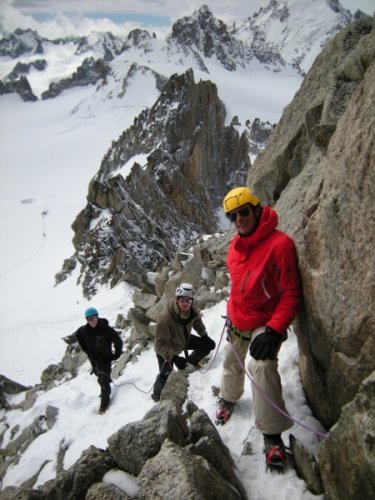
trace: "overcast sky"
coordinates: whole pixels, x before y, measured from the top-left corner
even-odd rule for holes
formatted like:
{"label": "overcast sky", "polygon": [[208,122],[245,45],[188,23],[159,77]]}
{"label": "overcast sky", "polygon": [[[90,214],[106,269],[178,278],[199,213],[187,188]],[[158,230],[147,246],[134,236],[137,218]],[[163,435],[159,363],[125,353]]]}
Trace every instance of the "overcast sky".
{"label": "overcast sky", "polygon": [[[270,0],[181,0],[177,2],[172,0],[132,0],[0,0],[0,27],[1,31],[11,32],[18,27],[23,29],[30,28],[38,31],[40,35],[53,38],[70,34],[88,34],[91,30],[106,31],[111,31],[115,34],[121,34],[137,27],[143,27],[160,35],[168,34],[172,23],[179,18],[186,15],[190,15],[203,4],[207,4],[215,16],[227,22],[244,20],[261,6],[266,6]],[[365,12],[372,15],[375,9],[375,0],[341,0],[341,4],[354,13],[359,8]]]}

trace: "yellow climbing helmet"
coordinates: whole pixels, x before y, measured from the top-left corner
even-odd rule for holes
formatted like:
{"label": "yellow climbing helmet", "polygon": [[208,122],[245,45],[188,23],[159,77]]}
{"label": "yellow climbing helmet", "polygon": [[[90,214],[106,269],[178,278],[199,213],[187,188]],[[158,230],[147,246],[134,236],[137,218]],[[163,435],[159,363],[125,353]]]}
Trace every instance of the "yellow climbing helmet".
{"label": "yellow climbing helmet", "polygon": [[260,204],[260,199],[253,192],[250,188],[246,187],[239,187],[235,188],[228,192],[223,201],[223,208],[225,213],[228,213],[248,203],[253,204],[251,205],[256,206]]}

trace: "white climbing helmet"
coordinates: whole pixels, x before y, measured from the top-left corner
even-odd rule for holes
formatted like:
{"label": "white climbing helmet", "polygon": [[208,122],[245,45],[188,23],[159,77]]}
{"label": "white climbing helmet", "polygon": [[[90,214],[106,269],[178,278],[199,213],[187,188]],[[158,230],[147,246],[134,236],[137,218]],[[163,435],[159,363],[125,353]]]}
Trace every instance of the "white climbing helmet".
{"label": "white climbing helmet", "polygon": [[193,285],[189,283],[181,283],[176,289],[175,293],[176,297],[186,297],[192,299],[194,299],[195,295],[195,291]]}

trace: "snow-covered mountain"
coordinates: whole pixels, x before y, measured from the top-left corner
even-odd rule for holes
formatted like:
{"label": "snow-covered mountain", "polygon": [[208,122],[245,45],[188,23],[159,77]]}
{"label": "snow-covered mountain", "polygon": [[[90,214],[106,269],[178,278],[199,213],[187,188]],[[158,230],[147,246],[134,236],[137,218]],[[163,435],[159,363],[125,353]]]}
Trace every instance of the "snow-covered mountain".
{"label": "snow-covered mountain", "polygon": [[[46,40],[31,32],[19,32],[1,39],[0,149],[2,174],[1,207],[5,216],[1,222],[1,233],[8,235],[2,245],[0,286],[2,297],[1,351],[4,374],[25,384],[35,384],[44,366],[60,361],[65,345],[61,339],[82,323],[82,311],[89,303],[82,295],[77,268],[71,278],[54,288],[54,275],[60,269],[63,258],[70,255],[71,223],[84,206],[89,180],[103,176],[114,178],[114,173],[101,168],[103,159],[120,150],[121,137],[128,139],[140,115],[148,117],[144,122],[145,135],[159,123],[147,120],[152,109],[161,109],[169,96],[159,96],[165,85],[183,80],[187,68],[193,68],[195,79],[204,81],[203,89],[217,86],[217,94],[226,109],[226,118],[220,126],[229,127],[240,136],[251,130],[265,144],[264,129],[271,129],[301,84],[302,75],[296,63],[305,71],[331,32],[333,36],[343,18],[340,8],[330,29],[323,21],[338,6],[336,2],[312,2],[320,7],[313,15],[322,19],[320,24],[304,17],[306,26],[324,26],[324,30],[310,33],[302,44],[293,33],[293,23],[297,25],[296,17],[290,22],[297,2],[287,2],[291,13],[280,15],[286,4],[272,1],[254,36],[246,33],[250,19],[237,29],[214,19],[205,8],[176,23],[169,38],[161,40],[142,30],[136,30],[123,38],[97,34],[82,39]],[[115,391],[113,411],[100,420],[96,414],[95,382],[84,365],[75,379],[37,397],[36,404],[25,412],[13,408],[8,422],[1,427],[5,445],[22,434],[51,404],[60,408],[58,426],[42,435],[9,471],[5,484],[21,485],[33,475],[39,474],[36,484],[41,484],[54,476],[58,449],[68,447],[64,465],[69,467],[89,444],[105,446],[107,437],[117,427],[141,417],[152,405],[150,398],[127,386]],[[223,429],[221,433],[237,462],[241,477],[249,494],[266,500],[278,494],[279,498],[313,498],[293,472],[270,481],[259,462],[261,454],[259,439],[251,423],[251,395],[247,393],[240,405],[234,428]],[[290,408],[299,419],[316,429],[319,425],[307,407],[299,381],[297,363],[297,347],[294,339],[280,361]],[[119,312],[128,314],[134,287],[121,283],[113,289],[101,284],[95,298],[97,307],[114,323]],[[221,354],[208,376],[198,373],[193,378],[189,395],[212,416],[211,384],[219,384]],[[136,363],[129,365],[119,382],[136,381],[142,389],[153,383],[157,367],[150,345]],[[211,333],[218,341],[225,307],[224,301],[203,313]],[[132,167],[146,172],[147,155],[139,153],[115,171],[124,177],[119,186],[125,189]],[[162,127],[176,123],[167,119],[179,106],[172,100],[160,120]],[[142,213],[145,228],[148,214],[142,207],[142,185],[137,183],[138,202],[131,207]],[[96,218],[107,222],[112,215],[105,207]],[[313,435],[301,435],[315,451],[317,440]],[[275,32],[284,33],[284,28],[291,34],[278,44]],[[14,92],[19,87],[20,94],[34,102],[23,102]],[[16,406],[20,403],[20,396],[11,396],[10,403]],[[246,456],[244,443],[249,444],[250,454]],[[191,209],[194,214],[196,200],[192,198]],[[304,3],[303,17],[311,2]],[[252,18],[254,22],[262,15],[262,11]],[[267,127],[256,127],[263,120]]]}
{"label": "snow-covered mountain", "polygon": [[234,30],[236,37],[243,41],[246,46],[250,46],[260,59],[267,61],[267,57],[272,58],[272,54],[279,54],[282,59],[306,72],[310,68],[316,57],[335,33],[347,25],[354,18],[349,11],[343,8],[338,0],[302,2],[298,0],[272,0],[266,8],[262,8]]}
{"label": "snow-covered mountain", "polygon": [[[97,283],[110,282],[112,286],[125,277],[138,285],[142,270],[152,271],[175,250],[189,244],[200,232],[213,232],[221,227],[215,215],[219,210],[222,197],[229,186],[244,181],[249,164],[245,157],[252,150],[257,155],[272,131],[271,115],[252,106],[251,116],[243,105],[253,87],[257,87],[252,99],[257,102],[258,83],[262,81],[262,100],[271,103],[273,97],[266,94],[274,84],[281,92],[285,83],[296,90],[301,80],[300,62],[307,65],[332,35],[350,21],[351,15],[334,2],[314,2],[314,9],[307,8],[304,14],[306,29],[302,40],[300,24],[295,21],[301,17],[301,2],[274,1],[237,28],[228,28],[224,22],[214,17],[206,5],[189,16],[177,20],[164,41],[143,30],[135,30],[123,38],[94,33],[87,37],[55,40],[45,40],[33,31],[18,31],[0,40],[0,53],[5,57],[0,92],[17,92],[27,101],[55,99],[74,88],[91,87],[90,95],[78,102],[71,111],[79,119],[91,119],[110,108],[134,105],[133,95],[141,85],[145,88],[143,108],[150,107],[150,113],[136,115],[131,135],[124,133],[111,147],[103,159],[99,174],[95,179],[95,189],[91,186],[86,207],[75,221],[75,255],[65,263],[57,278],[59,282],[72,272],[78,262],[84,291],[89,297],[95,292]],[[124,186],[115,189],[113,178],[115,174],[122,178],[139,159],[141,154],[147,181],[155,179],[156,184],[142,183],[145,190],[154,193],[154,207],[161,207],[167,197],[170,210],[165,215],[162,210],[150,211],[145,197],[142,209],[148,211],[148,227],[145,232],[142,210],[137,217],[134,210],[129,211],[130,203],[139,204],[138,188],[131,195]],[[201,103],[206,99],[187,82],[195,78],[215,82],[222,105],[213,105],[211,96],[205,104],[210,106],[208,113]],[[177,73],[185,73],[187,67],[194,78],[184,80],[189,88],[175,93],[176,79],[167,86],[167,80]],[[182,165],[195,165],[180,178],[173,179],[172,171],[178,172]],[[202,182],[195,195],[188,189],[180,190],[175,187],[199,183],[199,177]],[[137,236],[126,221],[131,217],[133,227],[143,227]],[[149,250],[140,252],[150,238],[153,243]],[[114,205],[105,200],[105,192],[111,192],[108,200],[116,199]],[[168,171],[168,181],[159,175],[161,171]],[[255,137],[263,137],[260,143],[254,145]],[[238,87],[240,81],[246,82],[245,87]],[[91,272],[100,264],[100,272]],[[231,127],[223,134],[223,126]],[[128,189],[137,182],[128,182]],[[321,16],[325,23],[316,21]],[[200,173],[192,176],[194,170]]]}
{"label": "snow-covered mountain", "polygon": [[[183,17],[175,22],[169,35],[163,40],[144,30],[135,30],[123,37],[116,37],[109,33],[93,33],[87,37],[50,40],[44,39],[31,30],[18,30],[0,39],[0,54],[3,58],[0,78],[4,84],[16,80],[21,74],[29,80],[32,92],[38,97],[48,98],[57,95],[47,91],[49,86],[64,79],[66,84],[62,88],[96,82],[94,80],[84,82],[72,79],[74,73],[85,73],[84,59],[101,59],[107,63],[108,72],[119,84],[118,95],[127,70],[133,63],[147,67],[167,78],[178,68],[191,68],[210,74],[212,64],[216,64],[228,71],[244,70],[249,71],[265,67],[273,71],[288,70],[289,65],[306,71],[331,37],[352,20],[352,15],[340,6],[338,1],[321,1],[272,0],[268,6],[247,19],[239,26],[228,27],[224,22],[214,17],[207,6],[203,6],[189,17]],[[108,75],[97,74],[97,81]],[[113,88],[107,98],[114,97]],[[43,89],[40,81],[43,73]]]}
{"label": "snow-covered mountain", "polygon": [[[291,100],[303,78],[292,59],[289,64],[280,54],[281,46],[291,54],[298,38],[292,36],[295,19],[291,14],[280,17],[280,10],[286,9],[285,2],[272,1],[266,9],[267,17],[262,9],[251,18],[264,34],[247,44],[243,40],[249,19],[237,30],[214,18],[205,5],[188,17],[176,21],[169,36],[162,40],[144,30],[135,30],[121,37],[115,37],[108,33],[93,33],[87,37],[69,37],[62,39],[48,40],[29,30],[5,34],[0,41],[0,94],[3,94],[1,132],[2,198],[7,201],[10,192],[15,199],[40,199],[36,193],[42,192],[41,212],[55,200],[59,200],[61,191],[56,186],[69,184],[70,203],[61,199],[65,227],[69,235],[68,240],[60,238],[50,259],[50,284],[54,283],[54,275],[61,270],[62,261],[74,253],[70,226],[84,206],[89,181],[97,174],[103,158],[109,154],[111,144],[123,134],[146,109],[151,109],[156,102],[164,85],[172,75],[185,73],[187,68],[193,68],[194,79],[213,82],[225,109],[223,124],[247,140],[251,161],[255,158],[266,142],[285,105]],[[317,54],[327,37],[327,18],[332,19],[331,34],[341,26],[343,15],[336,3],[320,0],[312,3],[320,8],[314,12],[311,20],[310,1],[299,2],[306,27],[315,26],[304,38],[310,41],[310,54]],[[27,169],[30,158],[44,170],[43,184],[38,184],[36,178],[28,180],[23,168]],[[2,259],[5,271],[15,266],[12,240],[7,239]],[[278,47],[273,32],[279,30],[281,21],[291,36]],[[6,315],[12,323],[18,302],[7,294]],[[29,307],[29,315],[43,315],[43,305]],[[134,162],[145,161],[146,156],[129,161],[120,172],[129,172]],[[261,48],[254,49],[255,40],[265,39],[263,54]],[[31,102],[22,104],[17,98],[17,92]],[[294,1],[287,5],[292,13],[297,9]],[[165,107],[166,118],[176,112]],[[25,301],[32,304],[40,293]],[[256,19],[265,17],[262,27]],[[28,298],[27,287],[21,288]],[[43,222],[51,220],[50,212]],[[271,45],[274,57],[268,52]],[[149,155],[150,151],[137,151]],[[49,124],[39,128],[40,123]],[[16,182],[11,182],[16,173]]]}

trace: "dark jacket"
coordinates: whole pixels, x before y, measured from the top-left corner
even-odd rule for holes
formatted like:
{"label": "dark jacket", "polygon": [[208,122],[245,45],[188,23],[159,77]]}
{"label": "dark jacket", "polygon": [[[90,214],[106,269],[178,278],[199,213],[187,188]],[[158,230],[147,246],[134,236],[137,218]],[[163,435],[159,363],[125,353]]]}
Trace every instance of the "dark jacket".
{"label": "dark jacket", "polygon": [[[123,343],[119,335],[109,324],[107,320],[103,318],[99,318],[97,326],[93,328],[88,324],[80,327],[76,332],[76,337],[81,348],[88,356],[93,367],[98,363],[109,363],[111,361],[119,358],[122,352]],[[112,345],[115,351],[113,354]]]}
{"label": "dark jacket", "polygon": [[171,360],[173,356],[178,355],[187,348],[187,343],[193,328],[201,337],[207,334],[205,327],[199,313],[195,308],[191,307],[188,319],[182,319],[175,310],[175,300],[171,300],[165,309],[161,314],[158,320],[156,327],[154,349],[158,355],[167,360]]}

